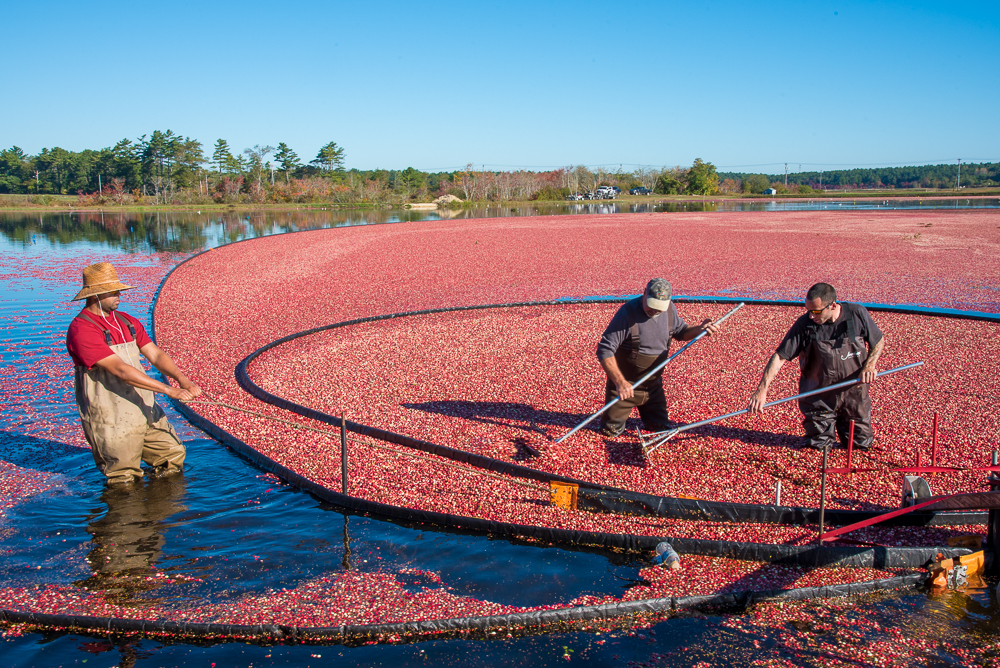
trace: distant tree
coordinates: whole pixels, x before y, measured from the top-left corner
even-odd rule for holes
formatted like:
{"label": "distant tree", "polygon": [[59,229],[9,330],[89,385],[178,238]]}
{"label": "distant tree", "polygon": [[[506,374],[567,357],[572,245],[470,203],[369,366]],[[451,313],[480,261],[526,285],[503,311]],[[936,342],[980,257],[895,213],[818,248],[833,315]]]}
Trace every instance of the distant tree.
{"label": "distant tree", "polygon": [[24,192],[24,182],[28,175],[28,156],[18,146],[13,146],[0,152],[0,192],[7,193],[17,193]]}
{"label": "distant tree", "polygon": [[211,164],[215,166],[217,172],[221,174],[224,170],[228,171],[234,160],[227,141],[220,138],[216,142],[212,156]]}
{"label": "distant tree", "polygon": [[279,171],[283,173],[287,184],[289,180],[290,173],[300,167],[301,163],[296,153],[289,148],[284,142],[279,142],[274,157],[275,161],[280,165]]}
{"label": "distant tree", "polygon": [[728,178],[719,183],[719,189],[722,194],[735,194],[740,191],[741,185],[738,181]]}
{"label": "distant tree", "polygon": [[743,178],[742,185],[743,192],[749,194],[762,194],[764,190],[770,187],[769,179],[764,174],[748,174]]}
{"label": "distant tree", "polygon": [[680,194],[684,189],[684,183],[678,179],[673,175],[669,173],[663,173],[658,178],[654,187],[654,192],[658,194]]}
{"label": "distant tree", "polygon": [[274,148],[268,145],[266,146],[255,145],[254,147],[245,149],[243,153],[247,156],[247,169],[249,181],[253,182],[259,191],[262,186],[262,180],[265,167],[264,163],[267,155],[274,151]]}
{"label": "distant tree", "polygon": [[341,173],[344,171],[344,149],[331,141],[320,149],[315,159],[309,162],[328,174]]}
{"label": "distant tree", "polygon": [[686,191],[691,194],[704,195],[711,195],[718,194],[719,190],[719,179],[715,167],[712,163],[706,162],[699,158],[695,160],[688,174]]}

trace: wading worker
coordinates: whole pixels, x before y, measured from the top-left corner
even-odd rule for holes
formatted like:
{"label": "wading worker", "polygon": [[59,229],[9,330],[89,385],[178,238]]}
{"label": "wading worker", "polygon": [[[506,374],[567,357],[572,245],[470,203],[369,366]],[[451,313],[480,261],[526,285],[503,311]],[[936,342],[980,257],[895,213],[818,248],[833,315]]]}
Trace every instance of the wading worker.
{"label": "wading worker", "polygon": [[751,413],[759,412],[767,401],[768,389],[783,363],[798,356],[801,370],[798,392],[802,393],[860,377],[862,383],[837,391],[815,395],[799,400],[807,446],[821,450],[834,444],[837,437],[847,447],[850,421],[855,421],[854,447],[865,451],[872,446],[871,407],[868,386],[876,377],[878,359],[883,349],[884,336],[864,306],[837,301],[836,289],[825,283],[818,283],[808,290],[805,301],[806,312],[791,327],[766,366],[758,388],[750,398],[748,408]]}
{"label": "wading worker", "polygon": [[620,401],[603,413],[600,434],[613,438],[622,433],[633,408],[637,407],[644,426],[649,431],[658,431],[668,428],[669,421],[661,371],[634,390],[631,386],[652,368],[668,358],[671,339],[689,341],[705,330],[710,335],[719,331],[709,318],[698,325],[689,327],[679,315],[672,301],[672,287],[666,279],[654,278],[647,285],[644,294],[623,304],[612,318],[597,348],[597,357],[607,376],[605,404],[619,397]]}
{"label": "wading worker", "polygon": [[[67,348],[75,367],[75,395],[86,439],[91,446],[96,466],[106,476],[108,484],[127,483],[144,475],[139,463],[144,460],[158,476],[182,471],[186,451],[160,406],[155,403],[153,393],[158,392],[181,401],[188,401],[201,394],[201,390],[182,373],[168,355],[153,343],[138,320],[118,311],[120,292],[134,288],[120,282],[113,265],[99,262],[83,269],[83,288],[72,301],[87,299],[85,307],[72,321],[67,334]],[[165,375],[177,381],[180,389],[164,384],[146,375],[141,364],[140,353]]]}

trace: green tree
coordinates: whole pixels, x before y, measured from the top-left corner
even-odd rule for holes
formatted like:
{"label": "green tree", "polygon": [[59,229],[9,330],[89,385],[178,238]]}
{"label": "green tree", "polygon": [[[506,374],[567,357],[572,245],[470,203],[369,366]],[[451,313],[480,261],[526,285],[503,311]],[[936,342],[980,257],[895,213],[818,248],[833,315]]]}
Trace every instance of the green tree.
{"label": "green tree", "polygon": [[770,183],[768,177],[762,174],[749,174],[744,177],[742,181],[742,189],[744,193],[753,194],[762,194],[764,190],[770,187]]}
{"label": "green tree", "polygon": [[344,170],[344,149],[332,141],[320,149],[315,159],[309,163],[315,165],[327,174],[342,174]]}
{"label": "green tree", "polygon": [[25,191],[24,182],[28,175],[28,156],[18,146],[13,146],[0,152],[0,193],[21,193]]}
{"label": "green tree", "polygon": [[301,163],[297,154],[293,151],[283,142],[279,142],[274,157],[276,161],[280,166],[279,171],[283,173],[287,184],[289,180],[290,173],[301,167]]}
{"label": "green tree", "polygon": [[658,177],[653,191],[658,194],[680,194],[684,189],[684,184],[672,175],[667,172]]}
{"label": "green tree", "polygon": [[234,160],[227,141],[220,138],[215,144],[211,162],[215,167],[218,173],[222,174],[224,170],[228,171]]}
{"label": "green tree", "polygon": [[719,178],[714,165],[697,158],[688,173],[687,188],[687,193],[701,195],[713,195],[719,193]]}

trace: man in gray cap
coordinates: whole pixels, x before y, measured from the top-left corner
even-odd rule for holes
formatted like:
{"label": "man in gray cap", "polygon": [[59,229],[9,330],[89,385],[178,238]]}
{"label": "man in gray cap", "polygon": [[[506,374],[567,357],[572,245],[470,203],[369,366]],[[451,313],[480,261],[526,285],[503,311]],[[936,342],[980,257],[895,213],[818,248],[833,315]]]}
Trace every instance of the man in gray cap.
{"label": "man in gray cap", "polygon": [[633,407],[637,407],[645,428],[650,431],[659,431],[669,427],[669,422],[661,371],[634,390],[632,384],[669,356],[670,340],[689,341],[704,331],[711,335],[717,333],[719,327],[707,318],[699,325],[688,326],[678,314],[672,300],[672,287],[666,279],[654,278],[647,285],[644,294],[623,304],[615,314],[604,333],[597,348],[597,357],[607,376],[605,404],[617,397],[621,400],[603,414],[600,433],[608,438],[622,434]]}

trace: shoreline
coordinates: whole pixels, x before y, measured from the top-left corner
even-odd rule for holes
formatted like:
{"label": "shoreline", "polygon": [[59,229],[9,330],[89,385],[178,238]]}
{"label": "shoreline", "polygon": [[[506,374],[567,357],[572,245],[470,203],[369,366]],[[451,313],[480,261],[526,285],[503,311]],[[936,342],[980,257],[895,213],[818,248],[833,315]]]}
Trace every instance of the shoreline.
{"label": "shoreline", "polygon": [[[627,196],[612,200],[587,200],[576,202],[527,200],[464,202],[458,206],[438,207],[432,203],[423,202],[392,204],[379,204],[366,202],[297,204],[293,203],[255,204],[250,203],[208,204],[130,205],[100,207],[77,207],[65,203],[16,205],[4,206],[4,199],[8,197],[28,197],[24,195],[0,195],[0,213],[95,213],[198,212],[269,211],[386,210],[426,211],[431,210],[450,211],[475,208],[558,207],[597,203],[642,204],[740,202],[785,202],[808,201],[881,200],[890,202],[920,200],[934,201],[988,199],[1000,197],[1000,189],[966,194],[948,192],[938,193],[888,194],[884,191],[813,194],[787,194],[779,196],[749,195],[733,196],[720,195],[692,196]],[[70,198],[65,195],[50,195],[50,197]]]}

